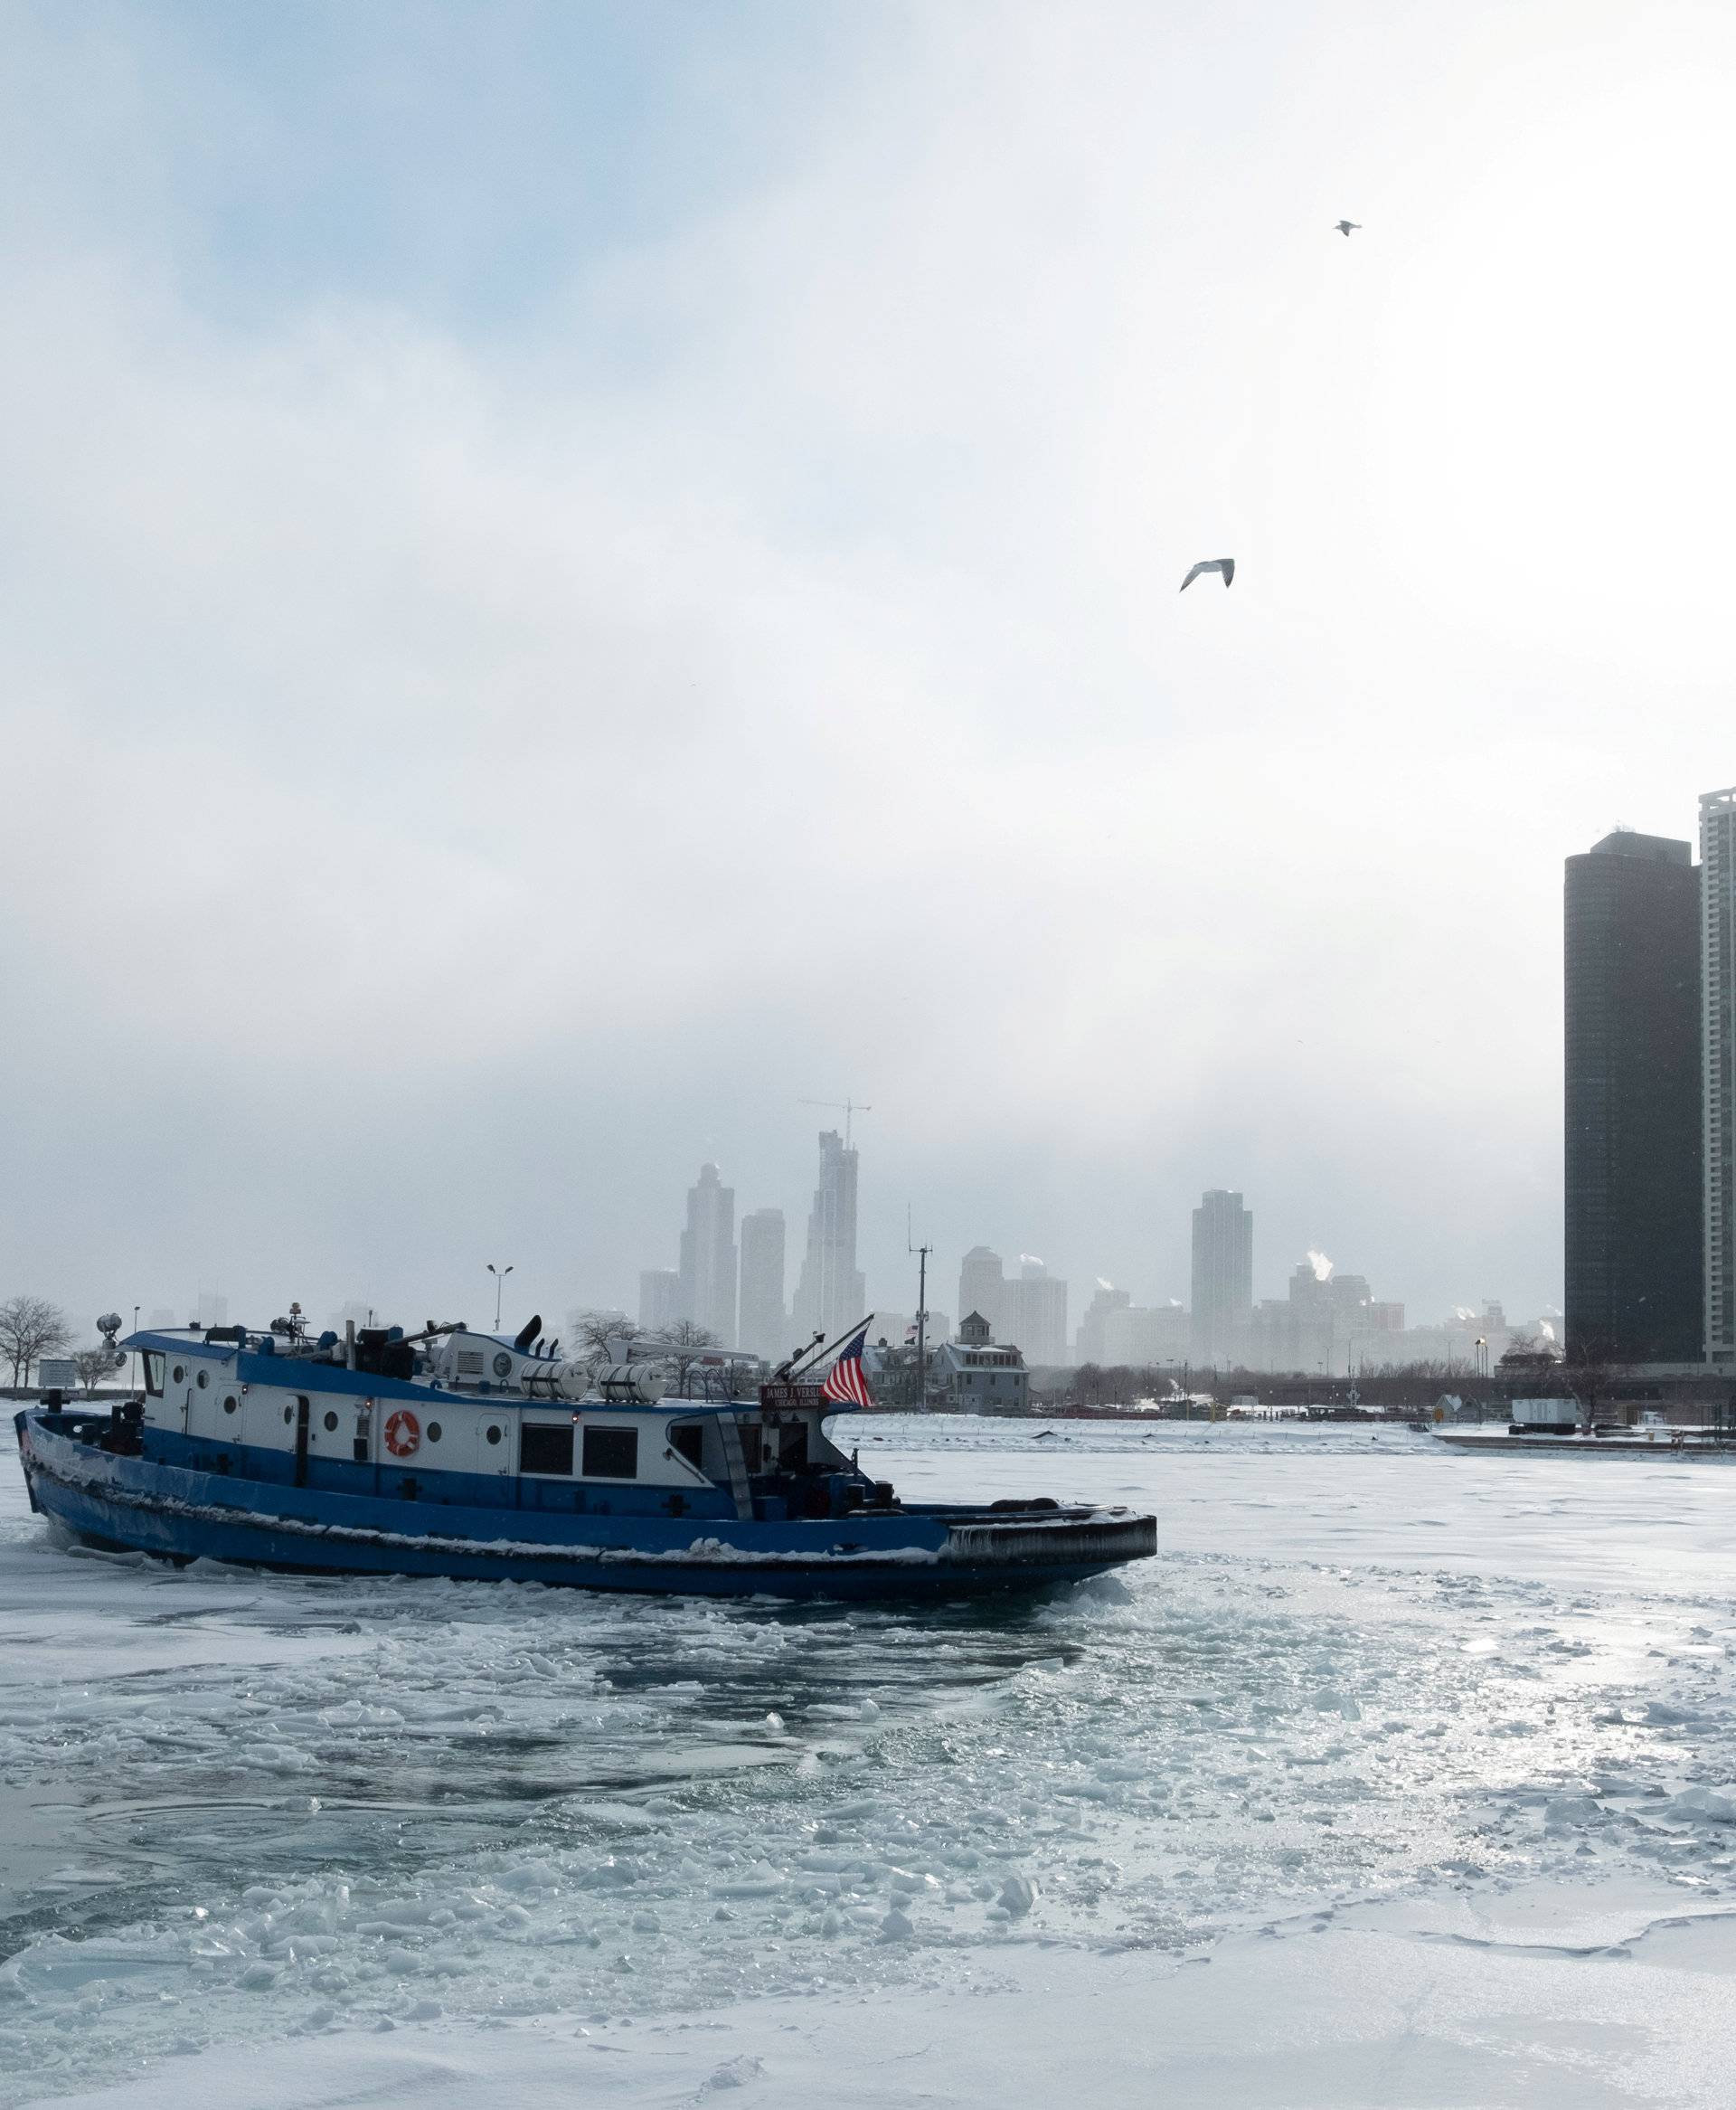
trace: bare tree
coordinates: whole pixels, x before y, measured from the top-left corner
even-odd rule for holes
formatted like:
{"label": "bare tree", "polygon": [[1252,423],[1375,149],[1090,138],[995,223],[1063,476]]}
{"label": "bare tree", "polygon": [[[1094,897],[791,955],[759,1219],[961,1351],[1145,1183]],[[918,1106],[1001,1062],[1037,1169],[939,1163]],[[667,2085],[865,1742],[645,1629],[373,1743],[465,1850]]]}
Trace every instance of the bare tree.
{"label": "bare tree", "polygon": [[115,1351],[106,1345],[99,1345],[77,1350],[72,1359],[80,1380],[87,1394],[93,1393],[97,1386],[118,1367]]}
{"label": "bare tree", "polygon": [[646,1344],[664,1355],[675,1365],[678,1388],[684,1396],[690,1371],[704,1352],[719,1345],[717,1334],[692,1320],[680,1320],[666,1328],[655,1342]]}
{"label": "bare tree", "polygon": [[13,1387],[28,1387],[33,1368],[42,1356],[61,1353],[71,1342],[71,1327],[65,1312],[46,1299],[19,1294],[0,1304],[0,1357],[11,1365]]}
{"label": "bare tree", "polygon": [[589,1355],[600,1358],[611,1358],[617,1345],[626,1349],[629,1360],[633,1348],[643,1337],[643,1329],[637,1323],[607,1312],[587,1311],[576,1315],[580,1345]]}

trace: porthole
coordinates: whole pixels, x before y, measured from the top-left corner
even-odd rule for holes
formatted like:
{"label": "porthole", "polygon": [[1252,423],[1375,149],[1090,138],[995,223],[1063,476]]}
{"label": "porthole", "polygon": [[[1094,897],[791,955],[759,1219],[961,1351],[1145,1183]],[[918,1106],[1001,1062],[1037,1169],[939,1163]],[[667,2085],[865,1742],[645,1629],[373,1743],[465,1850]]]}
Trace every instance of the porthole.
{"label": "porthole", "polygon": [[437,1443],[441,1440],[442,1431],[441,1424],[437,1422],[430,1422],[428,1425],[426,1432],[428,1440],[431,1443]]}
{"label": "porthole", "polygon": [[173,1367],[171,1374],[172,1381],[177,1384],[184,1382],[186,1376],[185,1366],[176,1365]]}
{"label": "porthole", "polygon": [[493,1358],[492,1368],[496,1378],[505,1379],[510,1376],[513,1367],[512,1357],[505,1351],[501,1351]]}
{"label": "porthole", "polygon": [[197,1375],[197,1384],[200,1388],[204,1388],[208,1386],[210,1379],[208,1371],[202,1369]]}
{"label": "porthole", "polygon": [[328,1433],[334,1433],[338,1427],[338,1415],[334,1411],[327,1411],[324,1417],[324,1426]]}
{"label": "porthole", "polygon": [[486,1440],[491,1445],[499,1443],[502,1434],[502,1430],[498,1424],[489,1424],[485,1431]]}
{"label": "porthole", "polygon": [[294,1417],[294,1411],[291,1406],[286,1405],[283,1410],[283,1420],[286,1424],[290,1424]]}
{"label": "porthole", "polygon": [[224,1397],[222,1406],[224,1413],[228,1415],[234,1415],[238,1410],[238,1401],[235,1396],[231,1395]]}

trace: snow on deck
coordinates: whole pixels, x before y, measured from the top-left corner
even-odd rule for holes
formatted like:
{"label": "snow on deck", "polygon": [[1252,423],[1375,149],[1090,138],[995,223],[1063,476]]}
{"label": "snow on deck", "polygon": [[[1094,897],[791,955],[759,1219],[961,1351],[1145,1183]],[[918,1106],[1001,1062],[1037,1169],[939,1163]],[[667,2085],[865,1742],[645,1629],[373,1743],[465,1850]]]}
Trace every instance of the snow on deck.
{"label": "snow on deck", "polygon": [[405,2104],[1022,2102],[1090,2086],[1099,2104],[1590,2104],[1719,2102],[1731,2054],[1720,1974],[1735,1970],[1732,1530],[1724,1474],[1585,1470],[1572,1458],[1466,1455],[1396,1429],[877,1420],[858,1428],[864,1464],[920,1500],[1044,1492],[1156,1509],[1161,1557],[1024,1609],[884,1610],[608,1599],[514,1586],[272,1577],[67,1555],[26,1512],[14,1460],[0,1454],[0,2105],[66,2098],[109,2105]]}

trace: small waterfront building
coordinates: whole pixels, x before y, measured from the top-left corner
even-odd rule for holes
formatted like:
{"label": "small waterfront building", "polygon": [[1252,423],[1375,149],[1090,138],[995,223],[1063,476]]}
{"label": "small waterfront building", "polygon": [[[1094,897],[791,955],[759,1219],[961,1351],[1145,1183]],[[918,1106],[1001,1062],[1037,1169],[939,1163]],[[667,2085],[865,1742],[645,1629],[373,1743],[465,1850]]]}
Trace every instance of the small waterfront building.
{"label": "small waterfront building", "polygon": [[1029,1410],[1029,1377],[1023,1352],[1015,1346],[995,1344],[987,1321],[974,1310],[961,1321],[958,1337],[942,1344],[934,1360],[930,1385],[938,1404],[954,1411],[998,1414],[1024,1414]]}

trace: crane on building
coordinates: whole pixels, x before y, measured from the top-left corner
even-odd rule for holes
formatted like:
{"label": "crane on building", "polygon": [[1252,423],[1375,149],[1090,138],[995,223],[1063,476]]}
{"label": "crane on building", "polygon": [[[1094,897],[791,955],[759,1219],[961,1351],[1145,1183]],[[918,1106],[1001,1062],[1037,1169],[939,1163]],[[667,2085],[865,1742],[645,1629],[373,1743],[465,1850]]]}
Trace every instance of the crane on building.
{"label": "crane on building", "polygon": [[803,1098],[798,1102],[834,1111],[844,1111],[846,1116],[844,1143],[846,1148],[852,1147],[852,1121],[854,1112],[873,1111],[872,1106],[848,1099],[844,1102],[825,1102],[810,1098]]}

